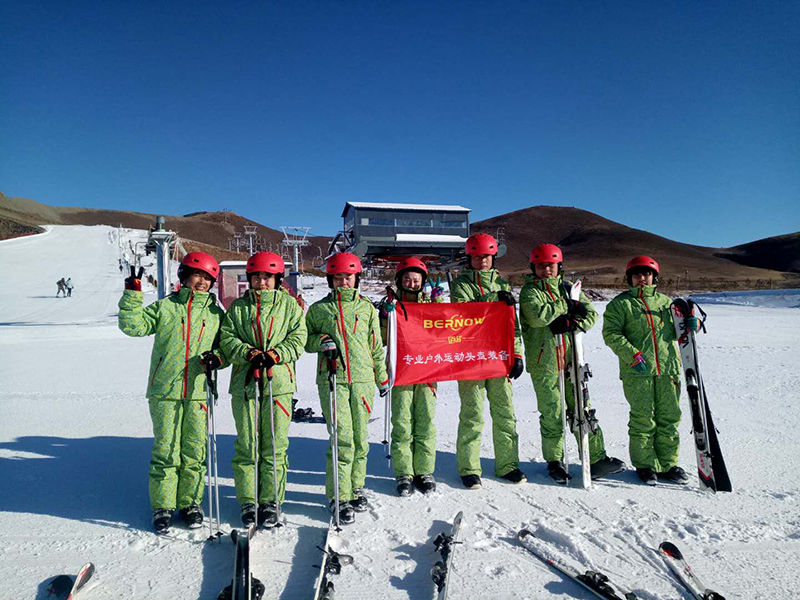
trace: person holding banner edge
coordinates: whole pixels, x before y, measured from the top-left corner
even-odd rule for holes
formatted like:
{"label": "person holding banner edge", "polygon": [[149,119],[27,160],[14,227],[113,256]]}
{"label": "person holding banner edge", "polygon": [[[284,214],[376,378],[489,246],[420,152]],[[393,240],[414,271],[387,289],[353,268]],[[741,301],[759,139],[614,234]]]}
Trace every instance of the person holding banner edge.
{"label": "person holding banner edge", "polygon": [[[543,456],[547,464],[548,473],[558,484],[566,484],[569,477],[564,465],[565,444],[559,381],[559,361],[556,336],[564,335],[564,371],[568,374],[571,356],[569,336],[565,334],[579,326],[586,332],[597,323],[598,313],[582,291],[579,301],[570,300],[563,277],[563,257],[561,249],[552,244],[539,244],[530,253],[531,274],[526,275],[519,302],[521,327],[525,348],[527,370],[530,374],[537,400]],[[621,460],[606,455],[602,431],[598,425],[589,435],[589,449],[592,479],[619,472],[626,467]],[[574,383],[567,377],[565,384],[568,413],[574,410]]]}
{"label": "person holding banner edge", "polygon": [[[510,378],[517,379],[523,371],[522,348],[519,326],[515,313],[514,365],[508,376],[481,380],[458,380],[459,395],[461,400],[456,453],[458,471],[464,486],[468,489],[481,489],[480,447],[483,424],[483,410],[484,392],[488,398],[492,423],[496,475],[516,485],[528,480],[519,468],[518,439]],[[516,303],[509,283],[500,278],[494,264],[498,248],[496,239],[489,234],[479,233],[469,237],[466,243],[467,265],[450,285],[451,302],[487,302],[502,301],[513,307]]]}
{"label": "person holding banner edge", "polygon": [[[398,385],[393,387],[391,393],[391,421],[392,425],[391,444],[392,465],[396,479],[398,495],[410,496],[415,488],[424,493],[431,493],[437,488],[434,476],[436,451],[435,445],[436,439],[435,414],[437,393],[437,384],[433,382],[410,385]],[[438,303],[443,301],[444,290],[439,285],[433,286],[430,294],[422,290],[429,276],[424,261],[413,257],[400,260],[396,269],[395,282],[400,302]],[[387,295],[381,303],[380,320],[382,339],[386,343],[388,312],[395,309],[394,299]]]}
{"label": "person holding banner edge", "polygon": [[319,397],[326,423],[331,423],[329,376],[325,352],[338,354],[336,388],[338,473],[333,473],[331,448],[327,451],[326,494],[330,501],[331,511],[335,510],[334,486],[333,477],[337,477],[339,494],[339,520],[346,524],[354,522],[356,513],[368,510],[368,502],[364,492],[368,449],[368,423],[376,387],[383,398],[389,391],[389,378],[387,374],[377,311],[370,301],[359,294],[358,289],[362,268],[360,259],[352,253],[341,252],[332,255],[325,263],[330,294],[311,305],[306,316],[308,337],[305,348],[308,353],[318,353],[317,382]]}
{"label": "person holding banner edge", "polygon": [[[257,252],[247,260],[246,271],[250,290],[232,303],[222,323],[220,345],[223,353],[233,367],[229,389],[232,410],[237,431],[233,466],[236,494],[241,507],[242,523],[247,526],[257,521],[258,526],[272,527],[277,525],[280,506],[284,499],[288,466],[287,450],[289,445],[288,432],[291,419],[292,397],[297,388],[295,362],[303,352],[306,339],[306,324],[302,310],[296,301],[281,285],[285,267],[282,257],[272,252]],[[272,406],[260,405],[258,412],[258,490],[254,490],[254,418],[259,384],[265,387],[272,385],[273,399]],[[275,468],[277,472],[277,491],[273,475],[273,446],[271,432],[272,418],[275,426]],[[264,374],[260,384],[253,375],[257,368]]]}

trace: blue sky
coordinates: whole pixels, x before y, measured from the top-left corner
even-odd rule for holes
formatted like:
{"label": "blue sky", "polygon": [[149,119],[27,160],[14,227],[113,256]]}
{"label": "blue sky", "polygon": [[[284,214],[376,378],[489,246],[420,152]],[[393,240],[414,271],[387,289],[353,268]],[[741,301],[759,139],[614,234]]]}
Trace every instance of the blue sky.
{"label": "blue sky", "polygon": [[473,208],[473,221],[540,204],[580,207],[619,222],[687,243],[723,247],[800,229],[800,2],[303,2],[6,2],[0,4],[0,191],[54,205],[96,207],[174,214],[228,208],[270,226],[307,225],[316,235],[331,234],[341,226],[340,212],[347,200],[460,204]]}

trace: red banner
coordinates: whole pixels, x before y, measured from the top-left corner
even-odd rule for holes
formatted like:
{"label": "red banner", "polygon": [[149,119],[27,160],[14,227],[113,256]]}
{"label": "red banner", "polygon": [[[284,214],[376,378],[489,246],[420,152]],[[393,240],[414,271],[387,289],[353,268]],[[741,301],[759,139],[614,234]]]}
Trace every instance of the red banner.
{"label": "red banner", "polygon": [[389,357],[395,385],[405,385],[452,380],[477,380],[507,376],[514,363],[514,309],[502,302],[476,303],[405,303],[406,315],[399,305],[390,318],[390,329],[394,327],[396,335],[390,334]]}

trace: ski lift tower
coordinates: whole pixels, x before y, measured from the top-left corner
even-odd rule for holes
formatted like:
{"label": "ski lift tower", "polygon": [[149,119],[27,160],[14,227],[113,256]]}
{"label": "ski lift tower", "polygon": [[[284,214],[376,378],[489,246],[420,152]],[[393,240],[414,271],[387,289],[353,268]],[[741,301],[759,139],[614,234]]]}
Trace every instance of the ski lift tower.
{"label": "ski lift tower", "polygon": [[177,238],[176,233],[165,229],[165,220],[163,216],[156,216],[156,226],[149,233],[148,245],[155,245],[157,254],[156,262],[157,266],[158,298],[163,299],[168,293],[170,285],[169,264],[170,250],[170,246]]}
{"label": "ski lift tower", "polygon": [[254,252],[254,238],[256,235],[257,227],[252,225],[243,225],[244,233],[249,239],[249,253],[251,256]]}
{"label": "ski lift tower", "polygon": [[307,238],[310,227],[296,227],[282,226],[281,228],[286,238],[282,241],[282,245],[293,251],[293,271],[299,273],[300,271],[300,247],[310,246],[310,242]]}

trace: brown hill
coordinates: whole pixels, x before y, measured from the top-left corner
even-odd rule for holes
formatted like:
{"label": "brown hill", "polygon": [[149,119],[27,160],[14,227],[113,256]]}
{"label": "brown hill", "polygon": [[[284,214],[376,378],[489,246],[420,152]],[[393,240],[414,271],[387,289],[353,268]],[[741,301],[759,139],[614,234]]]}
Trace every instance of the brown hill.
{"label": "brown hill", "polygon": [[[45,224],[68,225],[104,225],[140,229],[147,229],[154,225],[156,215],[138,212],[49,206],[29,199],[8,197],[0,195],[0,221],[9,223],[8,228],[28,228]],[[182,239],[190,242],[184,245],[188,248],[192,241],[220,248],[225,252],[214,252],[222,259],[247,259],[247,252],[236,253],[228,251],[230,238],[237,232],[243,232],[245,225],[256,227],[256,235],[264,240],[266,248],[280,253],[280,243],[284,238],[282,231],[268,227],[232,212],[197,212],[182,216],[164,215],[167,228],[177,232]],[[308,238],[312,245],[303,250],[304,266],[309,270],[314,259],[327,253],[330,238],[317,236]],[[0,228],[0,239],[11,236],[3,236]]]}
{"label": "brown hill", "polygon": [[772,269],[788,272],[800,273],[800,232],[796,233],[762,239],[716,252],[715,256],[753,267]]}
{"label": "brown hill", "polygon": [[[520,275],[529,272],[529,252],[537,243],[548,242],[558,244],[564,252],[566,271],[589,280],[594,285],[614,285],[621,281],[627,260],[635,255],[646,254],[653,256],[661,265],[662,283],[676,284],[676,278],[680,286],[738,287],[755,284],[757,280],[764,286],[798,284],[798,278],[783,272],[788,263],[770,260],[760,249],[779,245],[771,238],[729,249],[705,247],[685,244],[644,231],[628,227],[584,210],[565,207],[537,206],[516,211],[474,223],[471,232],[480,231],[496,235],[499,229],[504,229],[508,252],[499,266],[507,273]],[[786,243],[795,248],[794,255],[796,259],[800,234],[793,234]]]}

